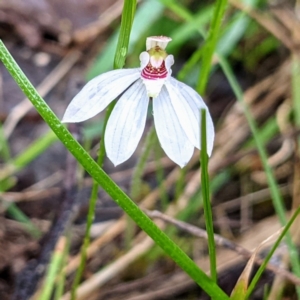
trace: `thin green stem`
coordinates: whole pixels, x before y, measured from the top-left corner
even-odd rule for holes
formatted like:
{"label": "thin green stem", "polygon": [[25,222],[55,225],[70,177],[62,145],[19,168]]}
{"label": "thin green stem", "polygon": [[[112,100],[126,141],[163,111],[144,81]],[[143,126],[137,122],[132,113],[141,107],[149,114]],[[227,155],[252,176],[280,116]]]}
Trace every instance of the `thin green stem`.
{"label": "thin green stem", "polygon": [[133,200],[137,200],[140,195],[141,191],[142,179],[141,180],[146,164],[146,163],[153,145],[154,144],[156,135],[154,126],[152,126],[149,131],[146,137],[144,144],[144,148],[140,157],[139,158],[134,170],[132,177],[131,184],[131,188],[130,195]]}
{"label": "thin green stem", "polygon": [[193,17],[184,5],[179,4],[178,1],[170,0],[159,0],[162,4],[184,20],[191,21],[193,20]]}
{"label": "thin green stem", "polygon": [[175,199],[177,200],[183,192],[185,185],[185,179],[187,172],[187,168],[182,168],[181,170],[180,168],[180,173],[178,178],[176,182],[175,189]]}
{"label": "thin green stem", "polygon": [[216,249],[214,235],[213,221],[211,205],[210,196],[209,178],[208,169],[208,162],[209,160],[207,152],[206,117],[206,110],[202,108],[201,113],[201,162],[200,160],[201,166],[201,188],[203,200],[204,215],[205,217],[206,229],[208,236],[208,245],[210,261],[210,270],[211,276],[214,282],[217,282],[217,274],[216,253]]}

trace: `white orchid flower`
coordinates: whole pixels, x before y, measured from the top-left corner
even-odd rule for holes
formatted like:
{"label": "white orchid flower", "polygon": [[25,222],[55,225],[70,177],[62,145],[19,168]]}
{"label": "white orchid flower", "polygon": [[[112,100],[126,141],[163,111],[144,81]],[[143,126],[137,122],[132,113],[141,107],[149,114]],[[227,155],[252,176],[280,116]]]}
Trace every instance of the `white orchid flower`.
{"label": "white orchid flower", "polygon": [[140,68],[115,70],[99,75],[86,84],[80,92],[76,95],[67,108],[62,121],[71,123],[84,121],[103,111],[115,98],[120,97],[112,112],[108,121],[105,133],[105,146],[108,158],[116,165],[126,161],[134,152],[144,131],[149,101],[151,98],[153,107],[154,122],[159,142],[169,158],[182,167],[188,163],[194,151],[194,147],[200,149],[200,128],[201,124],[200,115],[201,108],[206,110],[207,127],[207,152],[210,157],[212,151],[214,138],[214,126],[207,107],[202,99],[193,89],[171,77],[171,67],[174,62],[173,56],[166,53],[165,49],[171,38],[161,36],[147,37],[146,52],[141,52],[140,59],[141,63]]}

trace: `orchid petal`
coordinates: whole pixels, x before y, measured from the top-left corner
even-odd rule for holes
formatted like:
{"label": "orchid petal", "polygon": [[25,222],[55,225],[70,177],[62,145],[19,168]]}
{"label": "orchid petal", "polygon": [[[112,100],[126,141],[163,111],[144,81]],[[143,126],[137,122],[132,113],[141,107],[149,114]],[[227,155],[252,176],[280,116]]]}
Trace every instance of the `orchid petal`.
{"label": "orchid petal", "polygon": [[172,83],[169,79],[165,84],[168,93],[170,98],[171,98],[171,102],[178,117],[178,119],[182,127],[190,141],[194,146],[199,148],[200,144],[200,125],[194,113],[191,108],[187,102],[180,93],[180,89],[172,85]]}
{"label": "orchid petal", "polygon": [[105,133],[105,144],[107,155],[112,162],[117,165],[125,161],[133,154],[142,135],[145,125],[149,100],[142,80],[139,80],[131,86],[121,97],[115,106],[108,121]]}
{"label": "orchid petal", "polygon": [[178,115],[175,111],[172,101],[167,91],[165,85],[161,91],[158,97],[153,100],[154,121],[158,138],[159,138],[160,143],[165,152],[169,157],[171,159],[181,167],[185,166],[190,159],[193,153],[194,147],[186,135],[178,119]]}
{"label": "orchid petal", "polygon": [[168,72],[168,76],[171,76],[172,72],[171,67],[174,63],[174,56],[172,55],[168,55],[165,60],[165,65]]}
{"label": "orchid petal", "polygon": [[[170,82],[174,89],[179,90],[181,94],[190,107],[193,112],[198,123],[199,129],[201,122],[201,109],[206,109],[206,120],[207,140],[207,152],[210,157],[213,147],[215,133],[214,128],[213,122],[210,114],[208,108],[203,100],[197,92],[187,85],[173,78],[170,78]],[[200,142],[194,147],[200,148]]]}
{"label": "orchid petal", "polygon": [[139,57],[140,61],[140,65],[141,69],[144,69],[146,67],[150,60],[150,56],[148,52],[145,51],[141,53]]}
{"label": "orchid petal", "polygon": [[83,88],[73,99],[67,108],[63,118],[62,122],[80,122],[88,119],[99,113],[126,89],[135,81],[139,78],[140,74],[139,69],[126,69],[114,70],[100,75],[88,82]]}

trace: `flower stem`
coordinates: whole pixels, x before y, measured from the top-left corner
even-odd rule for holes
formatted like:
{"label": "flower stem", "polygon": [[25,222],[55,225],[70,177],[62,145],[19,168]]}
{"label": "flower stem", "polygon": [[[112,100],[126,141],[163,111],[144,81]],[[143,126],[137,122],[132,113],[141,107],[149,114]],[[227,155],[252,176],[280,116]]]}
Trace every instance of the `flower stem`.
{"label": "flower stem", "polygon": [[211,276],[214,282],[217,282],[217,274],[216,253],[216,249],[214,235],[213,222],[211,206],[210,197],[209,177],[208,170],[207,142],[206,131],[206,110],[202,108],[201,113],[201,188],[202,192],[204,213],[207,233],[208,237],[208,245],[210,261],[210,270]]}

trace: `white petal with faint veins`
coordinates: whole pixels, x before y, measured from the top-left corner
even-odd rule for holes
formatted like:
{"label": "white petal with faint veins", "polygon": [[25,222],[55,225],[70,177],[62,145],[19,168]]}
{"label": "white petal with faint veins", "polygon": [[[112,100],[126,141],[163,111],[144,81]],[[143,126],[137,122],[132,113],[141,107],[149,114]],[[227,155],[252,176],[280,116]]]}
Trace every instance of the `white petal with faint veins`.
{"label": "white petal with faint veins", "polygon": [[171,159],[181,167],[185,166],[190,159],[193,153],[194,147],[186,135],[179,121],[168,93],[166,87],[164,86],[161,91],[161,92],[157,98],[153,99],[153,107],[154,119],[157,135],[159,139],[161,145],[165,152],[169,157]]}
{"label": "white petal with faint veins", "polygon": [[180,123],[187,136],[192,144],[199,147],[200,143],[200,126],[198,121],[194,113],[189,105],[180,92],[181,90],[172,85],[172,81],[166,81],[165,85],[170,98],[171,98],[171,102],[178,117]]}
{"label": "white petal with faint veins", "polygon": [[107,155],[112,162],[117,165],[127,160],[132,155],[135,150],[144,130],[147,113],[147,109],[149,101],[144,84],[143,84],[142,80],[139,80],[131,86],[121,97],[115,106],[108,121],[105,133],[105,144]]}
{"label": "white petal with faint veins", "polygon": [[140,77],[139,69],[126,69],[114,70],[97,76],[84,86],[82,90],[75,96],[67,108],[63,118],[62,122],[80,122],[88,119],[94,116],[106,108],[110,102],[114,100],[135,81]]}
{"label": "white petal with faint veins", "polygon": [[[201,109],[205,109],[207,113],[206,114],[206,121],[207,141],[207,152],[209,156],[211,155],[213,147],[215,133],[214,128],[213,122],[210,114],[208,108],[203,100],[197,92],[187,85],[173,78],[170,78],[170,82],[175,89],[179,90],[186,102],[188,103],[192,110],[198,123],[200,129],[201,123]],[[199,150],[200,148],[200,142],[199,144],[194,146],[198,148]]]}

